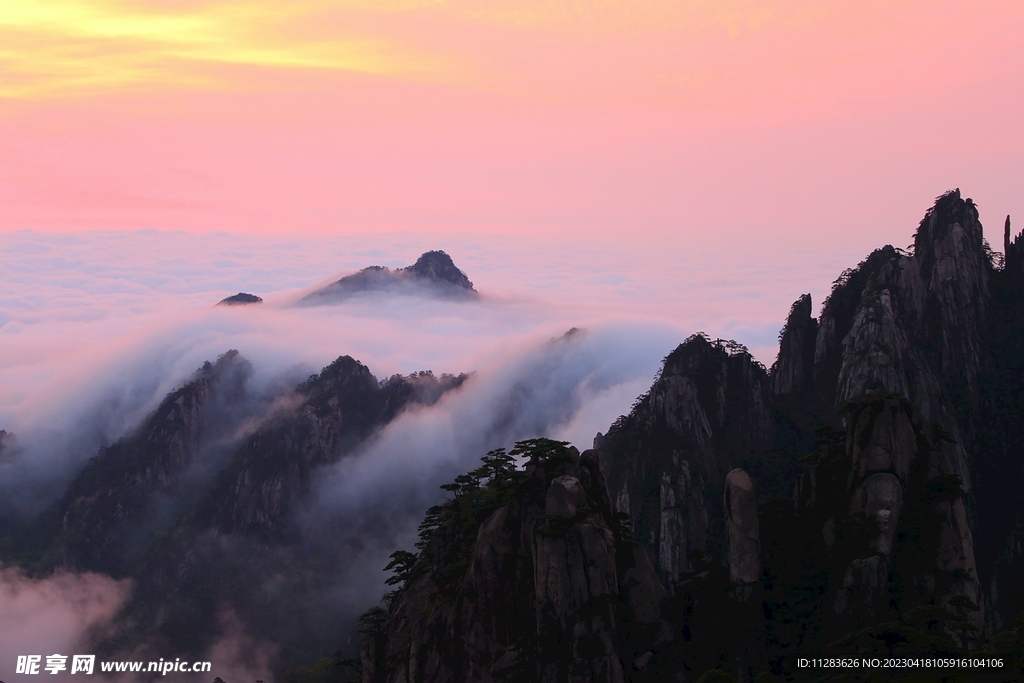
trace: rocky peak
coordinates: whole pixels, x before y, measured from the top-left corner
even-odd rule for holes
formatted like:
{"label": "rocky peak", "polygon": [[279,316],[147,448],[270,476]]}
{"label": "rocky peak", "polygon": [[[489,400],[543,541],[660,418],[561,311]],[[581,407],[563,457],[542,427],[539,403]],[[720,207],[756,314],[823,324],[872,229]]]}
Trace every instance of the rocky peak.
{"label": "rocky peak", "polygon": [[442,375],[439,379],[425,371],[409,377],[397,376],[380,383],[365,365],[349,356],[341,356],[297,387],[298,403],[271,416],[241,444],[204,504],[204,512],[196,519],[225,533],[233,532],[271,536],[279,531],[293,505],[308,491],[313,469],[339,460],[410,405],[433,403],[448,391],[459,386],[467,376]]}
{"label": "rocky peak", "polygon": [[845,341],[853,326],[856,313],[869,280],[878,270],[899,257],[899,251],[888,245],[872,252],[855,267],[844,270],[834,282],[831,292],[823,303],[815,345],[814,368],[814,394],[830,407],[842,404],[836,396],[838,378],[844,363]]}
{"label": "rocky peak", "polygon": [[[971,198],[962,199],[959,187],[938,197],[932,207],[927,210],[914,236],[914,253],[921,261],[923,271],[929,271],[933,265],[945,258],[958,256],[970,252],[981,255],[983,246],[983,230],[979,220],[979,211]],[[953,242],[948,241],[950,237],[954,238]]]}
{"label": "rocky peak", "polygon": [[468,290],[475,291],[473,285],[464,272],[457,268],[449,255],[440,249],[423,253],[413,265],[399,270],[417,278],[440,283],[445,283]]}
{"label": "rocky peak", "polygon": [[1011,230],[1011,220],[1008,214],[1005,219],[1004,230],[1004,271],[1013,279],[1018,282],[1024,282],[1024,231],[1022,231],[1014,237]]}
{"label": "rocky peak", "polygon": [[315,305],[341,301],[355,295],[374,293],[418,294],[453,299],[463,299],[475,297],[477,292],[464,272],[457,268],[449,255],[440,250],[426,252],[411,266],[394,270],[380,266],[370,266],[336,281],[305,296],[299,301],[299,305]]}
{"label": "rocky peak", "polygon": [[337,399],[340,392],[351,386],[356,392],[374,392],[377,388],[378,382],[367,367],[350,356],[345,355],[338,358],[323,368],[319,374],[311,376],[296,388],[297,392],[306,396],[308,401],[315,403]]}
{"label": "rocky peak", "polygon": [[773,391],[776,395],[797,394],[807,393],[813,389],[815,347],[818,330],[818,322],[812,315],[812,304],[810,294],[804,294],[791,307],[786,323],[779,337],[780,348],[778,358],[771,371]]}
{"label": "rocky peak", "polygon": [[[977,409],[980,399],[980,375],[984,357],[982,340],[990,298],[990,280],[992,273],[975,204],[954,191],[939,197],[918,226],[914,254],[893,253],[886,259],[876,259],[866,277],[847,335],[841,339],[842,359],[835,385],[834,406],[838,408],[871,392],[894,393],[909,399],[929,423],[938,423],[953,437],[956,473],[970,492],[969,454],[961,429],[969,411]],[[824,313],[817,345],[835,347],[836,338],[827,331],[840,327]],[[822,347],[816,353],[827,353]]]}

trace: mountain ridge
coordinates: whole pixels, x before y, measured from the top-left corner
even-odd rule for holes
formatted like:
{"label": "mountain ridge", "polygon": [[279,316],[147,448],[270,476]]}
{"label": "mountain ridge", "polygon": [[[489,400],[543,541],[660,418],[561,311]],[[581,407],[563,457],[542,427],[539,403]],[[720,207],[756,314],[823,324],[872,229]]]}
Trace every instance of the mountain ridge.
{"label": "mountain ridge", "polygon": [[[501,572],[491,560],[530,545],[494,532],[507,525],[508,512],[484,510],[475,523],[480,530],[465,551],[471,563],[445,567],[428,558],[430,543],[445,543],[452,532],[433,531],[407,566],[433,561],[435,577],[454,571],[444,637],[427,627],[438,588],[404,573],[400,590],[372,620],[362,656],[362,683],[532,680],[545,683],[689,680],[810,680],[818,675],[797,670],[793,652],[816,655],[1008,656],[1006,671],[991,672],[986,680],[1010,680],[1024,672],[1024,627],[1008,627],[1014,614],[1024,614],[1024,558],[1019,533],[1024,515],[1024,473],[1012,466],[1024,457],[1024,442],[1009,426],[1024,417],[1024,274],[1021,251],[1004,226],[1007,257],[999,260],[986,243],[975,203],[954,190],[938,197],[917,228],[912,252],[885,246],[841,274],[815,319],[809,294],[796,299],[780,335],[780,356],[768,372],[739,344],[693,335],[667,356],[652,388],[586,452],[608,483],[581,497],[574,492],[577,470],[550,473],[534,488],[548,520],[582,502],[590,515],[605,497],[613,509],[605,521],[612,537],[630,532],[651,569],[639,582],[649,595],[661,595],[649,612],[659,634],[639,651],[628,644],[645,631],[622,595],[606,616],[597,595],[551,605],[536,576],[571,576],[614,561],[614,551],[592,550],[560,569],[543,563],[536,551]],[[459,651],[459,644],[495,630],[479,611],[508,593],[520,596],[536,626],[511,618],[503,628],[519,629],[485,647]],[[576,450],[554,444],[561,462],[583,461]],[[552,660],[537,655],[546,638],[554,638]],[[488,581],[474,579],[478,561],[492,568]],[[584,517],[574,516],[567,533],[580,535]],[[593,644],[585,648],[574,639],[593,632]]]}
{"label": "mountain ridge", "polygon": [[479,294],[464,272],[456,266],[449,255],[442,250],[424,252],[413,265],[392,270],[382,266],[370,266],[340,279],[306,295],[299,300],[299,305],[318,305],[339,302],[354,296],[378,292],[390,292],[425,295],[443,299],[464,300],[475,298]]}

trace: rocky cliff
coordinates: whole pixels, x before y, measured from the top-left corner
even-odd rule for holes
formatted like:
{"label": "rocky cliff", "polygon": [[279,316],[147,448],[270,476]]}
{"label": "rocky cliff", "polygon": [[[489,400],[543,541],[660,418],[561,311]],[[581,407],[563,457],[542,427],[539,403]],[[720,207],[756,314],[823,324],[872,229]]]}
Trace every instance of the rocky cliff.
{"label": "rocky cliff", "polygon": [[184,657],[203,658],[224,632],[226,618],[258,642],[273,643],[284,662],[335,647],[345,628],[324,629],[314,595],[327,590],[337,574],[329,568],[345,565],[345,549],[304,537],[292,518],[308,497],[318,469],[344,458],[408,407],[432,404],[467,378],[424,372],[378,381],[366,366],[345,355],[290,391],[263,397],[252,396],[247,383],[252,368],[235,350],[212,363],[205,363],[184,386],[170,393],[137,429],[97,454],[73,481],[62,498],[13,541],[6,559],[41,573],[53,570],[98,571],[135,580],[136,591],[113,627],[95,647],[109,657],[127,650],[159,656],[161,650],[172,650]]}
{"label": "rocky cliff", "polygon": [[[363,657],[363,681],[491,681],[506,675],[524,681],[698,680],[703,674],[723,680],[803,680],[794,653],[959,656],[968,653],[1006,654],[1008,666],[991,680],[1012,680],[1021,672],[1024,628],[1006,628],[1023,609],[1024,440],[1019,429],[1024,401],[1024,234],[1012,240],[1008,220],[1004,230],[1005,260],[987,247],[976,205],[956,190],[939,197],[918,226],[911,251],[885,246],[839,276],[816,319],[809,294],[796,300],[780,334],[779,357],[769,373],[739,345],[694,335],[670,354],[649,392],[595,441],[595,451],[532,464],[516,481],[531,481],[529,496],[519,492],[488,510],[461,540],[457,580],[438,579],[437,548],[451,542],[439,526],[410,562],[403,587],[379,616]],[[622,559],[632,557],[641,592],[652,600],[646,612],[624,598]],[[656,615],[657,631],[646,629],[641,613]],[[607,495],[598,485],[597,459],[607,480]],[[620,546],[629,538],[636,546],[628,553]],[[618,581],[619,602],[608,605]]]}
{"label": "rocky cliff", "polygon": [[[1019,542],[1022,443],[1009,427],[1009,415],[1023,416],[1024,347],[1021,342],[1024,290],[1017,244],[1005,225],[1005,263],[988,248],[974,203],[953,190],[939,198],[918,226],[911,253],[884,246],[838,278],[818,320],[812,317],[809,295],[795,301],[780,337],[780,352],[771,374],[775,440],[745,465],[772,486],[781,472],[797,472],[793,508],[779,500],[763,499],[760,514],[767,515],[768,541],[763,550],[767,585],[765,613],[779,615],[766,623],[768,642],[821,647],[848,632],[874,624],[909,624],[920,610],[940,607],[950,623],[939,629],[962,647],[977,647],[1024,608],[1017,586],[1022,577]],[[623,463],[608,462],[608,472],[626,472],[627,491],[648,467],[671,474],[672,468],[657,464],[659,456],[618,447],[608,452]],[[685,410],[670,410],[646,419],[648,425],[686,415]],[[653,553],[665,542],[638,535]]]}
{"label": "rocky cliff", "polygon": [[27,530],[21,548],[43,568],[101,571],[117,576],[130,573],[138,557],[135,540],[170,524],[175,512],[170,501],[187,492],[204,467],[200,459],[217,457],[215,443],[234,431],[244,416],[232,408],[239,402],[252,366],[233,349],[213,363],[206,362],[185,385],[167,395],[155,411],[133,432],[93,457],[71,484],[62,498]]}
{"label": "rocky cliff", "polygon": [[365,639],[362,655],[362,680],[367,683],[474,681],[615,682],[665,680],[673,657],[671,626],[660,618],[659,607],[665,593],[647,556],[613,512],[597,452],[580,452],[562,443],[538,440],[518,444],[511,454],[528,459],[524,470],[516,469],[514,460],[500,451],[485,456],[483,468],[455,481],[452,499],[428,513],[419,556],[409,556],[399,576],[402,584]]}
{"label": "rocky cliff", "polygon": [[[388,567],[395,590],[364,616],[360,660],[317,678],[288,679],[336,683],[357,668],[363,683],[701,681],[804,680],[793,655],[999,655],[1018,668],[993,673],[992,681],[1016,679],[1024,648],[1024,556],[1024,234],[1014,237],[1007,217],[1002,258],[988,249],[975,203],[952,190],[924,214],[910,251],[884,246],[838,277],[817,318],[809,294],[794,302],[779,337],[779,357],[769,372],[739,344],[695,334],[668,355],[654,385],[583,454],[566,444],[538,438],[486,454],[480,467],[442,487],[451,498],[427,511],[416,552],[396,551]],[[356,360],[343,356],[307,381],[272,396],[252,397],[247,388],[249,365],[234,351],[199,369],[132,432],[90,461],[60,500],[30,527],[3,535],[0,552],[32,570],[97,570],[136,579],[136,596],[98,647],[100,652],[177,653],[200,658],[233,622],[245,625],[248,646],[274,642],[280,662],[293,663],[335,649],[349,627],[336,616],[333,582],[353,549],[323,526],[312,536],[294,521],[323,467],[344,459],[407,408],[432,403],[465,379],[424,373],[379,381]],[[331,285],[339,296],[397,285],[476,293],[444,252],[429,252],[407,270],[367,269]],[[387,525],[389,509],[359,522],[378,532]],[[0,431],[0,459],[11,440]]]}
{"label": "rocky cliff", "polygon": [[636,538],[646,545],[666,586],[692,567],[691,555],[696,551],[725,561],[724,522],[720,505],[726,475],[732,468],[760,460],[773,443],[775,427],[771,404],[771,382],[766,370],[741,346],[695,335],[675,349],[665,360],[662,371],[649,392],[638,400],[631,412],[612,425],[607,434],[597,438],[615,507],[633,518]]}
{"label": "rocky cliff", "polygon": [[[775,376],[779,394],[792,400],[801,396],[813,403],[824,422],[839,426],[842,406],[869,396],[892,395],[910,403],[897,425],[883,420],[882,432],[850,432],[846,453],[854,470],[846,490],[834,492],[850,503],[840,519],[856,514],[891,515],[888,521],[874,520],[893,531],[899,518],[900,497],[908,488],[906,464],[921,456],[929,461],[927,479],[954,478],[961,493],[943,517],[950,530],[937,550],[947,571],[964,574],[955,589],[950,587],[943,599],[962,593],[979,605],[971,619],[980,626],[984,612],[972,536],[974,500],[973,473],[983,454],[977,449],[977,435],[986,429],[978,418],[986,366],[992,358],[985,339],[993,309],[992,282],[1000,277],[985,242],[976,206],[955,190],[940,197],[919,224],[911,254],[887,246],[871,254],[857,268],[843,273],[823,306],[818,333],[813,343],[814,362],[811,394],[789,379],[790,367],[801,367],[808,351],[782,343]],[[885,591],[892,538],[872,541],[874,577],[867,577],[867,564],[856,565],[843,579],[844,585],[868,582]],[[799,496],[815,496],[813,470],[802,479]],[[858,457],[864,448],[874,449],[868,471]],[[936,431],[943,437],[924,444],[922,433]],[[845,611],[845,597],[836,603],[837,612]]]}

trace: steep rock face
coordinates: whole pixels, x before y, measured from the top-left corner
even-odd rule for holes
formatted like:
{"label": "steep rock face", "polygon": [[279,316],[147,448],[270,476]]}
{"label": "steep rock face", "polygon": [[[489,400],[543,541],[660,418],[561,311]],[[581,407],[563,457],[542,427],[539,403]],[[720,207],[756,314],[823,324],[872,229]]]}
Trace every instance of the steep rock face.
{"label": "steep rock face", "polygon": [[[889,247],[876,251],[854,270],[843,273],[824,306],[815,351],[815,392],[823,404],[837,408],[875,392],[895,394],[909,399],[927,426],[939,426],[949,438],[937,439],[934,446],[946,474],[958,477],[965,495],[952,504],[945,556],[970,559],[975,583],[983,579],[976,572],[988,573],[1010,532],[989,496],[973,491],[979,471],[988,476],[988,489],[994,495],[1009,472],[1000,464],[1014,457],[1005,428],[1007,408],[1018,404],[1012,385],[1000,378],[1020,374],[1011,330],[1015,303],[1014,264],[1019,256],[1007,228],[1004,232],[1005,266],[1001,272],[984,239],[976,205],[955,190],[940,197],[922,220],[915,237],[913,255]],[[982,544],[978,567],[973,567],[973,549],[964,548],[976,539]],[[986,588],[990,605],[998,591],[994,582]],[[962,592],[976,600],[973,587]],[[802,495],[815,495],[806,484]]]}
{"label": "steep rock face", "polygon": [[202,367],[186,385],[168,395],[137,429],[96,456],[72,482],[63,498],[14,541],[13,555],[31,570],[46,571],[56,568],[106,572],[135,579],[136,590],[108,637],[96,644],[97,650],[113,657],[127,646],[157,654],[163,648],[201,659],[217,639],[223,614],[229,613],[250,634],[298,652],[334,647],[338,633],[312,626],[323,619],[309,596],[336,578],[327,571],[343,561],[344,548],[328,548],[304,537],[290,516],[308,495],[317,468],[340,460],[408,407],[433,403],[467,378],[424,372],[378,381],[365,366],[345,355],[292,390],[255,397],[247,389],[250,364],[233,351]]}
{"label": "steep rock face", "polygon": [[873,252],[854,268],[845,270],[833,284],[833,289],[822,306],[814,352],[814,393],[821,403],[833,408],[838,404],[836,396],[838,379],[844,363],[845,340],[852,329],[865,287],[870,277],[880,268],[900,256],[899,252],[889,245]]}
{"label": "steep rock face", "polygon": [[774,432],[770,383],[764,368],[755,362],[745,350],[695,335],[667,356],[662,372],[648,393],[599,440],[616,509],[629,514],[634,521],[636,538],[650,551],[663,582],[670,583],[692,568],[691,552],[703,551],[725,560],[724,523],[719,503],[727,473],[736,466],[758,461],[771,448]]}
{"label": "steep rock face", "polygon": [[723,507],[726,519],[726,531],[728,543],[728,563],[730,570],[730,580],[737,584],[751,584],[761,580],[760,541],[759,525],[757,514],[757,499],[754,489],[754,484],[750,477],[744,470],[738,468],[731,471],[726,477]]}
{"label": "steep rock face", "polygon": [[834,612],[841,622],[850,623],[888,616],[894,600],[906,611],[915,605],[944,604],[961,595],[979,608],[967,611],[968,619],[980,629],[984,622],[981,590],[975,560],[972,533],[967,522],[960,482],[947,451],[941,448],[919,411],[907,401],[893,395],[877,394],[859,403],[850,416],[846,449],[851,461],[846,494],[847,506],[846,515],[833,520],[833,528],[846,529],[846,547],[842,549],[850,559],[834,598]]}
{"label": "steep rock face", "polygon": [[[843,272],[823,306],[814,352],[814,398],[821,421],[840,427],[841,417],[831,412],[871,395],[893,394],[910,400],[926,432],[937,427],[946,435],[933,440],[929,457],[934,472],[956,478],[965,494],[949,505],[945,547],[934,552],[956,559],[957,568],[972,575],[973,584],[984,583],[977,571],[988,572],[1009,532],[1009,525],[994,533],[1004,515],[995,510],[990,497],[974,492],[978,472],[988,475],[988,490],[994,493],[1009,472],[1000,464],[1014,459],[1007,425],[1008,407],[1019,405],[1012,384],[1000,378],[1021,375],[1014,348],[1015,290],[1012,262],[1019,257],[1007,227],[1004,231],[1005,267],[997,271],[998,260],[985,243],[976,205],[956,190],[939,197],[917,228],[912,255],[889,247],[875,251],[856,268]],[[823,478],[829,492],[820,492],[821,472],[810,472],[801,479],[796,492],[798,507],[829,508],[836,495],[834,471]],[[894,481],[881,473],[872,480],[873,495],[897,494]],[[975,602],[979,597],[974,586],[956,589]],[[913,454],[909,444],[893,444],[894,453]],[[974,538],[983,544],[977,568],[974,564]],[[874,580],[880,587],[886,582],[884,562],[874,568],[883,574]],[[878,555],[891,539],[876,539]],[[901,479],[906,472],[891,473]],[[997,593],[994,583],[988,594]]]}
{"label": "steep rock face", "polygon": [[437,683],[450,681],[576,683],[659,680],[660,654],[672,642],[671,629],[658,618],[663,591],[642,548],[625,537],[612,516],[597,453],[589,450],[578,457],[574,449],[554,450],[531,460],[511,500],[489,515],[480,525],[467,555],[468,565],[455,582],[445,575],[453,529],[442,526],[419,555],[412,577],[392,601],[382,630],[371,637],[363,669],[365,683]]}
{"label": "steep rock face", "polygon": [[430,372],[410,377],[396,376],[380,384],[367,367],[345,355],[297,388],[295,399],[301,402],[293,409],[285,409],[272,417],[251,435],[237,451],[205,502],[199,517],[223,533],[270,534],[276,531],[295,502],[308,490],[311,473],[318,467],[335,461],[361,443],[373,432],[389,422],[404,408],[413,404],[432,404],[444,393],[460,384],[466,378],[446,375],[436,379]]}
{"label": "steep rock face", "polygon": [[814,370],[815,344],[818,331],[818,324],[816,319],[812,317],[812,302],[809,293],[800,297],[792,306],[779,340],[780,344],[779,355],[771,373],[774,395],[804,394],[812,390],[814,383]]}
{"label": "steep rock face", "polygon": [[[1024,592],[1013,588],[1024,576],[1019,507],[1005,502],[1024,500],[1019,463],[1024,441],[1010,424],[1024,414],[1024,332],[1024,281],[1011,266],[1021,256],[1006,230],[1006,268],[985,244],[976,206],[954,190],[937,199],[918,227],[912,254],[889,246],[876,251],[839,277],[815,322],[808,295],[795,301],[780,337],[780,355],[771,372],[771,396],[761,402],[772,409],[775,439],[763,457],[741,462],[762,490],[779,490],[779,473],[796,479],[793,505],[776,499],[761,500],[770,514],[769,550],[762,549],[765,615],[779,614],[765,626],[775,647],[821,646],[875,623],[916,618],[914,610],[942,606],[944,616],[992,632],[1024,603]],[[690,489],[714,487],[709,458],[685,458],[687,470],[674,461],[683,432],[692,452],[705,453],[713,431],[710,410],[697,411],[684,400],[657,401],[674,393],[664,379],[674,374],[668,363],[650,392],[597,443],[605,449],[613,500],[636,519],[637,537],[649,546],[664,582],[675,581],[676,594],[722,609],[736,593],[713,563],[729,558],[729,583],[736,586],[735,568],[743,563],[730,551],[740,545],[731,525],[715,526],[715,506],[678,492],[672,484],[681,474],[696,482]],[[687,522],[704,513],[709,521],[703,545],[693,544],[694,526],[664,524],[682,498]],[[707,549],[712,555],[669,573],[682,548]],[[690,616],[691,621],[710,629],[712,620]],[[975,637],[963,632],[956,642],[966,646]],[[724,375],[716,377],[720,394],[727,385]],[[730,550],[725,556],[717,548],[724,538]],[[736,616],[753,625],[756,615]],[[827,600],[816,591],[826,585]]]}
{"label": "steep rock face", "polygon": [[[986,256],[977,209],[970,199],[963,200],[957,190],[940,197],[923,219],[915,237],[914,255],[893,254],[886,259],[878,258],[866,282],[848,332],[843,339],[842,364],[836,380],[835,405],[840,406],[871,391],[893,392],[910,399],[928,422],[938,423],[953,436],[950,455],[968,493],[971,488],[969,458],[961,431],[963,421],[979,404],[979,377],[984,359],[982,339],[989,302],[990,264]],[[822,331],[828,323],[823,313]]]}
{"label": "steep rock face", "polygon": [[820,396],[837,407],[872,390],[884,390],[910,397],[927,420],[945,421],[954,397],[964,396],[969,403],[977,406],[979,369],[983,360],[981,339],[988,305],[991,268],[984,246],[982,229],[975,204],[954,191],[940,197],[924,217],[915,236],[913,256],[888,247],[875,251],[856,268],[841,275],[824,306],[815,346],[815,385]]}
{"label": "steep rock face", "polygon": [[54,566],[74,570],[106,571],[118,575],[128,570],[123,545],[135,535],[152,531],[161,511],[156,507],[160,498],[178,495],[194,465],[202,443],[231,430],[241,416],[233,414],[228,408],[243,392],[252,366],[235,351],[229,351],[213,363],[205,363],[188,383],[168,395],[134,432],[99,453],[74,480],[63,497],[28,530],[29,544],[43,543],[41,562],[44,567]]}
{"label": "steep rock face", "polygon": [[764,636],[764,619],[759,517],[753,481],[745,471],[737,468],[727,474],[723,498],[715,504],[726,521],[727,551],[724,565],[697,553],[693,558],[694,570],[681,572],[679,579],[672,584],[672,594],[662,594],[659,625],[671,639],[671,645],[659,652],[659,666],[657,681],[702,681],[702,674],[715,669],[729,674],[737,681],[749,683],[761,665]]}

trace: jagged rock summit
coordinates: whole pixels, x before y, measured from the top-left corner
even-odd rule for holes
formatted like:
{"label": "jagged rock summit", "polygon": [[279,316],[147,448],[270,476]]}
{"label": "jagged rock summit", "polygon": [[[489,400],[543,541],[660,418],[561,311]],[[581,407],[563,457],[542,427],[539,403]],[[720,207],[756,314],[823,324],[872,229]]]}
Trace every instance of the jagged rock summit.
{"label": "jagged rock summit", "polygon": [[312,292],[299,300],[299,305],[318,305],[336,303],[357,295],[375,293],[386,293],[420,295],[456,300],[473,298],[479,295],[464,272],[457,267],[449,255],[443,251],[436,250],[423,253],[412,266],[393,270],[382,266],[370,266]]}
{"label": "jagged rock summit", "polygon": [[256,304],[262,303],[263,299],[256,295],[243,292],[239,292],[239,293],[225,298],[218,302],[217,306],[234,306]]}

